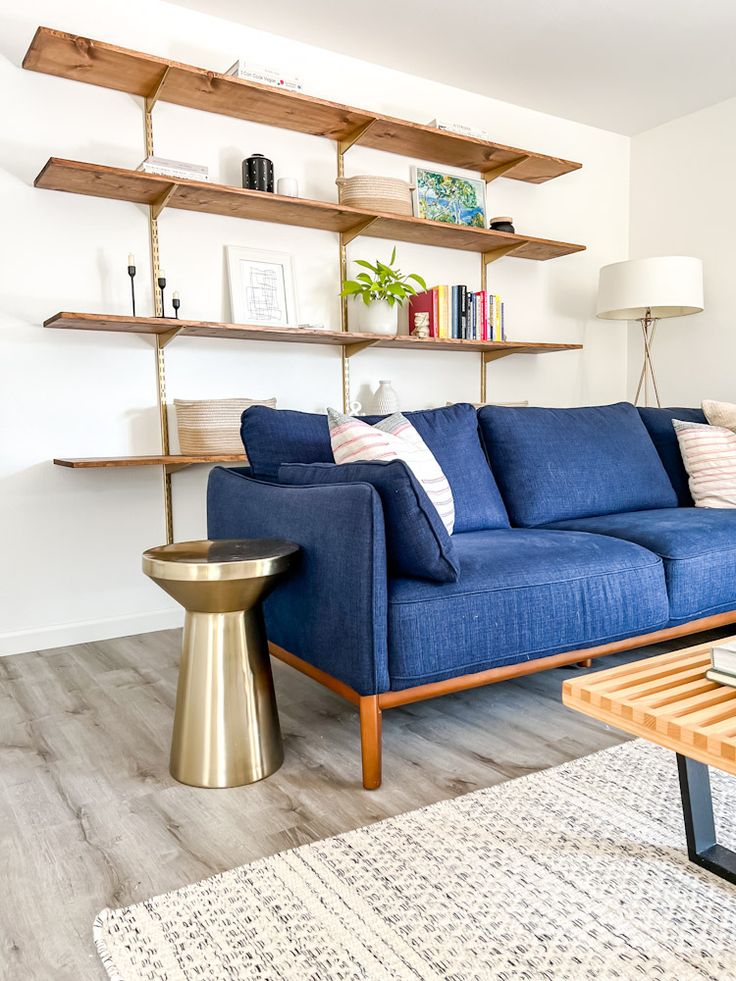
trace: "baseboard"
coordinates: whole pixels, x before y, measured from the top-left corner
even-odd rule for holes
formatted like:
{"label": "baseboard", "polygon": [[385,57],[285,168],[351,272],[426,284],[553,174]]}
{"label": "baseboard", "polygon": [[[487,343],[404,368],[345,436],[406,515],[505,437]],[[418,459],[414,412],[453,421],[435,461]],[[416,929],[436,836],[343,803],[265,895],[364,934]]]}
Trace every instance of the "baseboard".
{"label": "baseboard", "polygon": [[0,634],[0,656],[57,648],[82,643],[98,641],[180,627],[183,622],[183,610],[175,608],[125,616],[53,625],[46,627]]}

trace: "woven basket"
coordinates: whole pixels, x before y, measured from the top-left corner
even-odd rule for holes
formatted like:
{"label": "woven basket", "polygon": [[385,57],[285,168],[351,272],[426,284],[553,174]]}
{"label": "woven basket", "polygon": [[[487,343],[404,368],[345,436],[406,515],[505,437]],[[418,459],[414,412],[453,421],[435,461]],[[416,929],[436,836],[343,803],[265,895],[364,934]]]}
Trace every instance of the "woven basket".
{"label": "woven basket", "polygon": [[376,212],[385,212],[412,216],[412,206],[411,185],[405,180],[367,175],[360,175],[347,178],[341,177],[336,180],[339,190],[340,203],[353,207],[360,208]]}
{"label": "woven basket", "polygon": [[188,455],[242,454],[244,450],[240,434],[241,417],[244,410],[253,405],[276,406],[276,399],[256,400],[238,398],[213,400],[188,400],[174,399],[176,414],[180,453]]}

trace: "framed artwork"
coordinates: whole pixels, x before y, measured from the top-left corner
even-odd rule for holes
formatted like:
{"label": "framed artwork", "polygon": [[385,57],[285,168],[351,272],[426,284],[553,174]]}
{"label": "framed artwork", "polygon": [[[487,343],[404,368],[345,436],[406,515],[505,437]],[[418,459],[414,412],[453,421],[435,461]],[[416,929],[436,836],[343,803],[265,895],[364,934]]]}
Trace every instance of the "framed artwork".
{"label": "framed artwork", "polygon": [[297,326],[297,315],[292,258],[291,254],[226,245],[226,253],[232,322],[268,326]]}
{"label": "framed artwork", "polygon": [[486,228],[486,185],[483,180],[460,177],[439,171],[425,169],[420,167],[412,167],[412,176],[414,213],[416,217],[437,221],[481,228]]}

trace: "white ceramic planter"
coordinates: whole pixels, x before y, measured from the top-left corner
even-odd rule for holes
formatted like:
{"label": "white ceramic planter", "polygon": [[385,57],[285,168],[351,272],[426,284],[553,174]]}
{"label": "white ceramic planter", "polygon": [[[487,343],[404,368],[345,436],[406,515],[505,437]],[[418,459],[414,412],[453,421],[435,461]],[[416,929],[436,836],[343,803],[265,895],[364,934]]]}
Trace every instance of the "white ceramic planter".
{"label": "white ceramic planter", "polygon": [[390,336],[396,334],[398,330],[398,315],[399,307],[396,303],[392,308],[386,300],[372,302],[369,306],[361,300],[356,300],[352,306],[357,309],[357,330],[361,331]]}

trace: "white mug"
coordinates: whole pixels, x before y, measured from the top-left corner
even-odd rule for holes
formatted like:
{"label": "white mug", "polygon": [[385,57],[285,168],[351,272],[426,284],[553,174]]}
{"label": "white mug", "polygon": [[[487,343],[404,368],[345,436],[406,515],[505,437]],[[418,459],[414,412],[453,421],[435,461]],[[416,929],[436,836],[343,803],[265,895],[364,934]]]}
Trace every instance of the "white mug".
{"label": "white mug", "polygon": [[299,197],[298,181],[294,178],[288,177],[279,178],[277,182],[277,194],[284,196]]}

